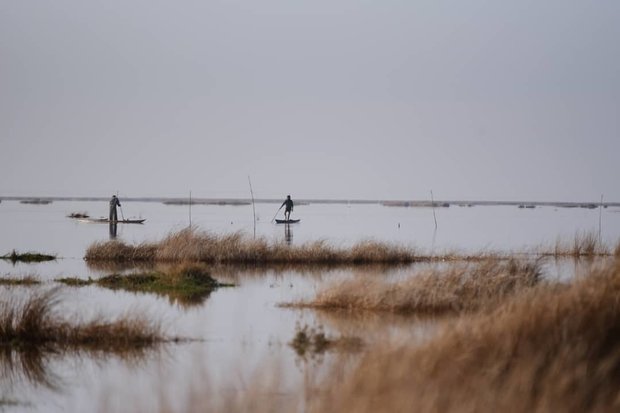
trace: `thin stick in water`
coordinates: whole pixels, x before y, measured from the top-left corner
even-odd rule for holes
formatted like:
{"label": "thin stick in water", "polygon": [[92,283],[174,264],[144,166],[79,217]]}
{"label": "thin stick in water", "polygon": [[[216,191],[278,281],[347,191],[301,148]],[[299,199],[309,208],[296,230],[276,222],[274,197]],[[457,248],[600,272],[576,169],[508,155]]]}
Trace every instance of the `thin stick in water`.
{"label": "thin stick in water", "polygon": [[255,204],[254,199],[252,186],[250,177],[248,174],[248,180],[250,188],[251,197],[252,201],[253,215],[253,224],[254,234],[254,238],[256,238],[256,223]]}
{"label": "thin stick in water", "polygon": [[601,194],[601,199],[599,207],[599,235],[599,244],[602,245],[602,216],[603,198],[603,194]]}
{"label": "thin stick in water", "polygon": [[433,196],[433,192],[432,190],[430,191],[431,195],[431,199],[433,214],[435,226],[435,229],[437,229],[437,223],[435,211],[435,205]]}

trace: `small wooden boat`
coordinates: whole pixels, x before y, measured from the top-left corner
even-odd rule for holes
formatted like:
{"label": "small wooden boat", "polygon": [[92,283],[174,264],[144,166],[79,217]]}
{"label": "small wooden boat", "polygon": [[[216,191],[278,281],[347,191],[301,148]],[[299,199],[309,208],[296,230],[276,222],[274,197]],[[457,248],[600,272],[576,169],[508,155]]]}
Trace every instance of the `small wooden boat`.
{"label": "small wooden boat", "polygon": [[300,219],[293,219],[285,220],[277,219],[274,221],[278,224],[290,224],[299,223],[300,221]]}
{"label": "small wooden boat", "polygon": [[108,220],[110,219],[102,218],[81,218],[77,220],[81,222],[92,223],[100,223],[123,224],[142,224],[147,219],[125,219],[113,221]]}

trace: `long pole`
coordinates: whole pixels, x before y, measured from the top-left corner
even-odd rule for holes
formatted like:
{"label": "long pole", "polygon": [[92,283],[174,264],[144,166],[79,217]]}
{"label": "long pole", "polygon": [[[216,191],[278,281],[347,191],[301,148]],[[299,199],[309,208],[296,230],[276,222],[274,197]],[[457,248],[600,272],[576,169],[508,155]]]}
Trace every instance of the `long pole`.
{"label": "long pole", "polygon": [[435,211],[435,205],[433,196],[433,192],[431,189],[430,194],[431,192],[431,198],[433,214],[434,219],[435,229],[437,229],[437,223]]}
{"label": "long pole", "polygon": [[250,190],[252,202],[253,214],[253,222],[254,238],[256,238],[256,221],[255,204],[250,176],[248,174],[248,179]]}
{"label": "long pole", "polygon": [[277,215],[283,206],[282,204],[274,216],[271,221],[272,222],[274,221]]}
{"label": "long pole", "polygon": [[192,221],[191,209],[192,201],[192,193],[190,189],[189,194],[189,227],[191,231]]}
{"label": "long pole", "polygon": [[599,207],[599,244],[602,245],[602,216],[603,198],[603,194],[601,194],[601,199]]}

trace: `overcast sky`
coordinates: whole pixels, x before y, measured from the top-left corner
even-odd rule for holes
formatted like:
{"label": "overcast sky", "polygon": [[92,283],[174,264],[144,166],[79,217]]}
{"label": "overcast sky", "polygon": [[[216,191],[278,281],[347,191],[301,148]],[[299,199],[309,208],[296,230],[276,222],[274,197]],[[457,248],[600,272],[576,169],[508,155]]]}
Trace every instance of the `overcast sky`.
{"label": "overcast sky", "polygon": [[603,193],[608,201],[620,201],[619,167],[620,141],[620,1],[614,0],[470,0],[466,1],[396,0],[292,0],[166,1],[3,0],[0,6],[0,195],[108,196],[118,191],[125,196],[185,196],[190,189],[196,197],[249,197],[248,174],[257,197],[373,199],[428,199],[431,188],[439,199],[551,200],[598,200]]}

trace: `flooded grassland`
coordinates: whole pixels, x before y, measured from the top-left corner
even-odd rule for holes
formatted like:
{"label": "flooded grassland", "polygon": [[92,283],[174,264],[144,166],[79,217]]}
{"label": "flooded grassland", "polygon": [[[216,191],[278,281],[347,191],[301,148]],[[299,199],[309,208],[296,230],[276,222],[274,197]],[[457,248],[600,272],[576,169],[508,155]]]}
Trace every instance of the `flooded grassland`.
{"label": "flooded grassland", "polygon": [[[615,376],[620,360],[616,331],[620,314],[615,298],[620,280],[619,249],[620,215],[611,208],[601,211],[602,231],[598,234],[599,210],[590,209],[479,207],[438,208],[436,232],[430,208],[390,208],[379,205],[301,205],[294,210],[303,221],[288,228],[268,222],[274,211],[274,204],[257,204],[256,237],[250,206],[199,204],[192,209],[192,230],[188,230],[187,206],[124,202],[125,213],[147,218],[145,224],[110,229],[107,225],[83,223],[66,217],[76,210],[95,217],[105,213],[105,206],[84,202],[29,204],[7,201],[0,203],[0,220],[5,230],[0,237],[0,291],[0,407],[7,411],[392,411],[566,410],[613,410],[619,384]],[[25,262],[14,259],[21,251],[54,257],[51,261]]]}

